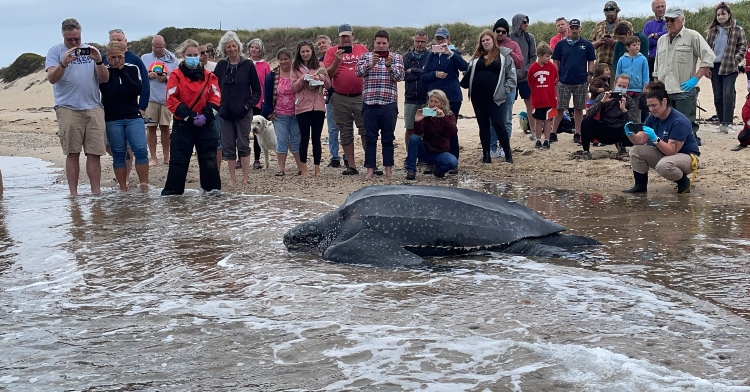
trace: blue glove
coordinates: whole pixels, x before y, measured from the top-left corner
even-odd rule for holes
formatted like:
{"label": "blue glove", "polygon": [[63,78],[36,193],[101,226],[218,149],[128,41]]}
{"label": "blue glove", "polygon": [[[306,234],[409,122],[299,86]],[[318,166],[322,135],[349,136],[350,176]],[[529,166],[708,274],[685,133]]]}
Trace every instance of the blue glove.
{"label": "blue glove", "polygon": [[200,127],[206,124],[206,119],[205,115],[201,114],[197,116],[196,116],[193,122],[193,125]]}
{"label": "blue glove", "polygon": [[698,79],[694,76],[692,78],[685,82],[680,85],[681,90],[682,90],[687,92],[692,90],[697,84],[698,83]]}
{"label": "blue glove", "polygon": [[624,127],[624,129],[626,136],[631,136],[634,134],[629,130],[628,125],[631,124],[632,124],[632,122],[627,122]]}
{"label": "blue glove", "polygon": [[645,134],[649,137],[649,140],[653,143],[655,143],[657,139],[657,137],[654,129],[647,126],[643,126],[643,130]]}

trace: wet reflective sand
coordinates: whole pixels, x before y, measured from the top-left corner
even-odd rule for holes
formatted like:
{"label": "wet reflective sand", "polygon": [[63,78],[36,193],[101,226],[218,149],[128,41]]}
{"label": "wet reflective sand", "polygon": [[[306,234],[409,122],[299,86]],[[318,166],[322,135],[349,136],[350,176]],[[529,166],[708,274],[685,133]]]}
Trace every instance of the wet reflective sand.
{"label": "wet reflective sand", "polygon": [[232,389],[257,390],[425,390],[624,391],[749,391],[750,257],[750,222],[744,207],[701,204],[689,198],[605,198],[601,196],[468,181],[459,185],[492,192],[521,202],[576,233],[596,237],[605,245],[579,261],[537,259],[501,254],[474,255],[433,261],[456,268],[448,272],[388,270],[326,263],[313,255],[289,255],[280,241],[284,232],[296,224],[331,210],[333,206],[310,201],[264,196],[229,195],[207,196],[194,192],[183,197],[161,198],[156,189],[148,194],[111,192],[99,197],[66,198],[66,187],[53,184],[55,175],[37,160],[0,159],[7,191],[0,204],[0,387],[16,390],[110,390],[114,389],[179,390]]}

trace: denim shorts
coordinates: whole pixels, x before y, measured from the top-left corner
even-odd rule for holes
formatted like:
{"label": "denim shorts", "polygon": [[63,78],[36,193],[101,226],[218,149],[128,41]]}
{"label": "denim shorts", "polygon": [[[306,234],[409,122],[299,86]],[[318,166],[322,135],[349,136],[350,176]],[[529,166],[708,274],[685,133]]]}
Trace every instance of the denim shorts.
{"label": "denim shorts", "polygon": [[276,132],[277,144],[276,153],[286,153],[291,149],[291,153],[299,153],[300,142],[301,138],[299,126],[295,115],[277,115],[276,119],[273,123]]}

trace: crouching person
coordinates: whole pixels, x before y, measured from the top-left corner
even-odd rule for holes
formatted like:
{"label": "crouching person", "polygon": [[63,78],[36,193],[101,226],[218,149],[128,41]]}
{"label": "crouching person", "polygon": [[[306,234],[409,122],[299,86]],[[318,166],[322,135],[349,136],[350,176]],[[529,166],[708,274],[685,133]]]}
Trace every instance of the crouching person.
{"label": "crouching person", "polygon": [[198,158],[201,188],[205,191],[221,190],[221,182],[216,159],[218,136],[213,125],[215,110],[219,108],[220,96],[217,77],[212,73],[204,69],[200,63],[198,42],[188,39],[181,46],[180,51],[184,59],[170,75],[168,82],[166,103],[169,110],[174,116],[173,126],[171,136],[169,169],[162,195],[183,195],[193,147],[195,147]]}
{"label": "crouching person", "polygon": [[415,180],[417,158],[423,161],[428,165],[434,165],[432,172],[436,177],[443,178],[448,171],[456,168],[458,164],[457,158],[449,152],[451,138],[457,136],[457,131],[455,115],[450,111],[450,104],[446,95],[443,91],[435,89],[428,92],[428,108],[416,110],[414,126],[414,133],[409,139],[407,149],[406,169],[407,173],[407,180]]}
{"label": "crouching person", "polygon": [[697,158],[700,154],[698,144],[689,119],[669,105],[668,94],[662,82],[651,82],[646,97],[646,101],[650,114],[644,123],[642,132],[633,132],[630,127],[631,123],[625,124],[625,133],[634,146],[630,151],[630,160],[635,182],[633,187],[622,192],[629,193],[642,193],[647,191],[648,174],[649,168],[653,168],[660,176],[677,183],[677,193],[690,193],[691,181],[688,175],[697,169]]}

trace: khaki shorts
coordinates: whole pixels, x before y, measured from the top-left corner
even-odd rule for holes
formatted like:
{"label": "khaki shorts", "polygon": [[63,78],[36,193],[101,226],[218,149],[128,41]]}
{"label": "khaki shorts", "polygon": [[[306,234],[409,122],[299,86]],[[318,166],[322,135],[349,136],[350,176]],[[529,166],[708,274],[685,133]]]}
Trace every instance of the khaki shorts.
{"label": "khaki shorts", "polygon": [[404,103],[404,116],[405,128],[408,129],[413,130],[414,128],[415,117],[417,110],[426,107],[427,105],[426,103],[422,104],[414,104]]}
{"label": "khaki shorts", "polygon": [[83,150],[86,154],[97,155],[101,156],[106,154],[106,126],[103,108],[96,108],[84,110],[74,110],[62,107],[56,107],[56,115],[59,129],[57,133],[60,139],[62,149],[65,155],[80,153]]}
{"label": "khaki shorts", "polygon": [[146,117],[151,119],[156,122],[147,124],[148,127],[165,126],[170,126],[172,121],[172,113],[168,109],[166,105],[153,102],[149,102],[146,111]]}

